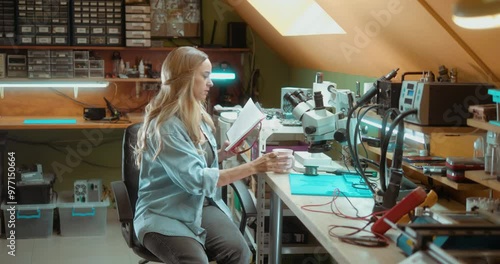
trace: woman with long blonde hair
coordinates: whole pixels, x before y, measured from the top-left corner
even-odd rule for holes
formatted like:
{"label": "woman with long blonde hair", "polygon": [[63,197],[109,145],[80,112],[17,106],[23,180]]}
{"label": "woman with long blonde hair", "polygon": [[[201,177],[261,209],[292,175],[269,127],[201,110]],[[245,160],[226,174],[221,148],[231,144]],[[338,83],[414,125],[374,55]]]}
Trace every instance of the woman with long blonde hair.
{"label": "woman with long blonde hair", "polygon": [[210,60],[204,52],[192,47],[180,47],[170,52],[162,65],[161,77],[162,87],[158,94],[146,107],[144,122],[139,130],[136,148],[137,164],[140,169],[139,189],[134,224],[137,237],[143,245],[165,263],[208,263],[209,259],[222,263],[236,263],[249,264],[251,253],[244,238],[231,218],[229,209],[222,200],[220,187],[259,172],[270,171],[279,159],[272,153],[266,154],[248,163],[229,169],[219,169],[218,162],[235,154],[223,151],[228,142],[218,151],[214,135],[215,129],[214,124],[204,105],[209,91],[213,84],[210,78],[212,68]]}

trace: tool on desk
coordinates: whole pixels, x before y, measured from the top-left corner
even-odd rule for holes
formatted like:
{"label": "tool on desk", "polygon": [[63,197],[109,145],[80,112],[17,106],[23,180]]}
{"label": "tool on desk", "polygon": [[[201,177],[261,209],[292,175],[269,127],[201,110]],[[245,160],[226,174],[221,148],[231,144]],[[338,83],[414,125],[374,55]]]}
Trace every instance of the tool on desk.
{"label": "tool on desk", "polygon": [[111,114],[111,117],[107,118],[104,118],[104,120],[108,120],[112,121],[119,120],[121,115],[121,114],[108,100],[104,97],[102,98],[106,101],[106,105]]}
{"label": "tool on desk", "polygon": [[[433,251],[430,255],[442,260],[430,263],[463,263],[459,260],[464,259],[464,255],[458,254],[461,251],[467,251],[466,259],[474,260],[474,263],[497,263],[500,259],[500,245],[498,242],[500,238],[500,218],[490,213],[481,211],[469,212],[454,212],[450,211],[434,212],[427,210],[421,215],[416,217],[412,223],[404,225],[395,225],[392,223],[387,223],[402,233],[397,240],[397,244],[407,256]],[[453,262],[444,261],[441,259],[453,259]],[[430,257],[427,261],[431,261]]]}
{"label": "tool on desk", "polygon": [[85,120],[100,120],[104,119],[106,115],[106,111],[105,108],[97,107],[85,107],[83,111],[83,116]]}
{"label": "tool on desk", "polygon": [[374,223],[371,228],[372,232],[379,234],[385,234],[391,227],[386,223],[384,219],[386,219],[392,222],[396,222],[411,211],[415,209],[418,205],[425,201],[427,195],[425,191],[420,187],[418,187],[409,194],[394,206]]}
{"label": "tool on desk", "polygon": [[[427,209],[425,208],[430,208],[438,202],[438,198],[437,194],[434,190],[430,190],[427,194],[427,196],[423,202],[415,208],[422,208],[422,210]],[[412,217],[411,218],[410,213],[407,214],[402,217],[402,218],[397,221],[398,224],[405,224],[410,222]]]}
{"label": "tool on desk", "polygon": [[446,166],[439,166],[427,165],[423,165],[422,168],[423,174],[430,175],[435,175],[446,176]]}

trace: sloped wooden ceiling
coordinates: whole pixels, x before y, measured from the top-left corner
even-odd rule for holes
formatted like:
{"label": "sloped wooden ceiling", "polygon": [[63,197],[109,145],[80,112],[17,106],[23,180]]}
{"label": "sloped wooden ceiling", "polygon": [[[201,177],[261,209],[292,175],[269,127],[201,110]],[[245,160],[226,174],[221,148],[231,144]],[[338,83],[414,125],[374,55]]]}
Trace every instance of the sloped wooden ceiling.
{"label": "sloped wooden ceiling", "polygon": [[[236,11],[263,40],[292,66],[296,67],[374,77],[378,77],[387,73],[394,68],[400,68],[399,73],[414,71],[431,70],[437,77],[439,65],[445,65],[448,69],[457,68],[459,81],[498,82],[500,74],[500,57],[499,53],[500,29],[478,30],[469,30],[458,27],[451,20],[452,6],[455,0],[315,0],[348,33],[343,35],[328,35],[289,37],[283,37],[246,0],[237,1],[228,1]],[[286,12],[286,5],[282,9],[275,12]]]}

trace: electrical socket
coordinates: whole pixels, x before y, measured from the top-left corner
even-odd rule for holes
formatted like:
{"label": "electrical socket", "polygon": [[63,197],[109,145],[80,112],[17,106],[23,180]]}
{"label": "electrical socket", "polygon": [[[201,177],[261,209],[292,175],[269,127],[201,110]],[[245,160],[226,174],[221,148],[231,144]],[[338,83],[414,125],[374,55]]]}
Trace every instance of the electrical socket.
{"label": "electrical socket", "polygon": [[161,85],[161,83],[143,83],[142,86],[143,90],[150,91],[155,91],[160,89]]}

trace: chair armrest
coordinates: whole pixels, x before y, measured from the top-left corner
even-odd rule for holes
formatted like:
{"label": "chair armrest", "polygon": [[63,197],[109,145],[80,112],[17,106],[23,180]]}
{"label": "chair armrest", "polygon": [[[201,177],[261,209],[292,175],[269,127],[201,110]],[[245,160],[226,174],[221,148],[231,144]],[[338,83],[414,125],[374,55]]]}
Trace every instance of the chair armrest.
{"label": "chair armrest", "polygon": [[112,188],[114,195],[116,203],[119,220],[122,223],[129,223],[133,221],[133,212],[128,193],[125,183],[121,181],[116,181],[111,183]]}
{"label": "chair armrest", "polygon": [[235,193],[239,199],[242,206],[242,214],[239,228],[240,232],[244,233],[245,227],[247,224],[247,219],[251,217],[257,217],[257,210],[255,206],[254,202],[248,191],[248,189],[246,185],[240,180],[234,182],[230,184],[233,189]]}

